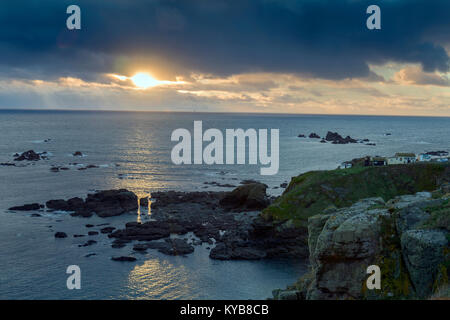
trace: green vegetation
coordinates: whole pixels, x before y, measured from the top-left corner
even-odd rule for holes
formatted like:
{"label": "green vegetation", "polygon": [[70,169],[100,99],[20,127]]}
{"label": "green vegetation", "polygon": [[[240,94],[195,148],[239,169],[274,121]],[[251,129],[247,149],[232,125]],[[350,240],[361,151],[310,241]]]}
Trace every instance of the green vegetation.
{"label": "green vegetation", "polygon": [[292,219],[296,226],[306,226],[309,217],[323,212],[327,207],[334,206],[338,208],[347,207],[361,199],[372,197],[381,197],[386,201],[400,195],[411,194],[421,191],[432,191],[438,188],[442,182],[450,180],[450,166],[446,164],[430,163],[416,163],[418,164],[397,165],[378,167],[356,167],[348,169],[339,169],[328,171],[313,171],[305,173],[293,178],[284,193],[270,206],[263,211],[262,216],[267,219],[280,220]]}
{"label": "green vegetation", "polygon": [[450,199],[446,198],[442,203],[427,208],[424,210],[430,214],[430,218],[426,222],[422,224],[422,228],[430,229],[439,228],[444,228],[450,231]]}

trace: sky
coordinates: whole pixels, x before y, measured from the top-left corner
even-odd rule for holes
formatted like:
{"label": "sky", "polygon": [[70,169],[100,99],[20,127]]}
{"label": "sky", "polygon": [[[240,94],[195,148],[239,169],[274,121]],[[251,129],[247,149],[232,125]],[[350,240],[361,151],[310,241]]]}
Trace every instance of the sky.
{"label": "sky", "polygon": [[[48,109],[239,112],[450,116],[450,1],[446,0],[327,0],[177,0],[24,0],[20,1],[4,0],[0,2],[0,109]],[[381,8],[381,30],[368,30],[366,8],[374,3]],[[77,4],[81,10],[81,30],[69,30],[66,25],[68,5]]]}

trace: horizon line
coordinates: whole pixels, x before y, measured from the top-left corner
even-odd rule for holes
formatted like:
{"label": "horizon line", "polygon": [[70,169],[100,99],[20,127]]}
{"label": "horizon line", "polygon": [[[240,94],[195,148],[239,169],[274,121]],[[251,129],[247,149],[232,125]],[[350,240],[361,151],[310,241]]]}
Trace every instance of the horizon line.
{"label": "horizon line", "polygon": [[231,112],[221,111],[188,111],[172,110],[174,111],[166,110],[128,110],[106,109],[94,109],[90,108],[86,109],[62,108],[0,108],[0,111],[47,111],[70,112],[131,112],[154,113],[190,113],[222,114],[242,114],[277,115],[289,115],[322,116],[357,116],[380,117],[418,117],[441,118],[450,118],[450,115],[421,115],[385,114],[364,114],[328,113],[293,113],[285,112],[287,113],[279,112],[243,112],[235,111]]}

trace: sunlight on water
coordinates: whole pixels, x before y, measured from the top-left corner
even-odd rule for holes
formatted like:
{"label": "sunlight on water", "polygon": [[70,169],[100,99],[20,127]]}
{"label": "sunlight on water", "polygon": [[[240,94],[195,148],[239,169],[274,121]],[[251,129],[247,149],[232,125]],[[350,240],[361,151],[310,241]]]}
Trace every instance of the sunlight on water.
{"label": "sunlight on water", "polygon": [[133,297],[144,299],[177,299],[177,298],[190,296],[192,291],[192,280],[190,280],[189,273],[183,265],[175,265],[165,260],[152,259],[145,261],[144,264],[137,266],[131,271],[128,277],[128,286]]}

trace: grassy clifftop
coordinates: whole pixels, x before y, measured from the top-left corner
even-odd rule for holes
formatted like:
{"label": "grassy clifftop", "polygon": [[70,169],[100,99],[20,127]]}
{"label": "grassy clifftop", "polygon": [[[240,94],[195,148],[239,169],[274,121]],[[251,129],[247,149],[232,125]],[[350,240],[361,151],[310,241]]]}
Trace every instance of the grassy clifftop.
{"label": "grassy clifftop", "polygon": [[265,219],[282,220],[291,219],[296,226],[306,226],[308,217],[321,213],[326,209],[330,207],[340,208],[349,206],[361,199],[372,197],[381,197],[386,201],[400,195],[411,194],[421,191],[432,191],[437,189],[442,183],[450,181],[450,166],[446,164],[430,163],[418,163],[416,164],[386,166],[382,167],[359,167],[341,170],[321,171],[313,171],[305,173],[293,178],[284,193],[270,206],[263,211],[262,215]]}

